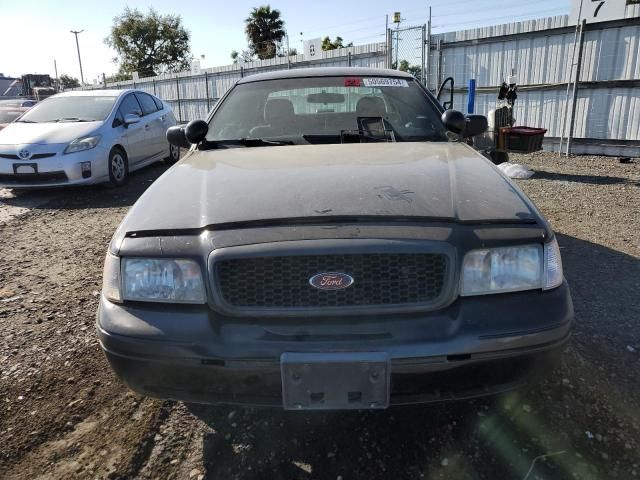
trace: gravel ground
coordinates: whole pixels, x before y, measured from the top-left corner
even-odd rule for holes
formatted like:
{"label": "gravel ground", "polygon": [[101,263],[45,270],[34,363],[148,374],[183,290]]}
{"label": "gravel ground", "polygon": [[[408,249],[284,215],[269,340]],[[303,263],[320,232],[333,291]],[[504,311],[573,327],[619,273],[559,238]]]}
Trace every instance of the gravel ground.
{"label": "gravel ground", "polygon": [[371,479],[375,478],[520,479],[623,479],[640,477],[640,295],[640,167],[637,162],[624,165],[605,157],[561,158],[541,153],[511,158],[537,171],[532,179],[518,182],[551,222],[558,235],[577,313],[574,338],[565,351],[562,366],[543,383],[494,399],[422,407],[394,408],[378,413],[299,414],[272,410],[201,407],[136,397],[113,376],[97,344],[93,324],[101,278],[102,261],[108,241],[129,206],[166,167],[159,165],[134,174],[127,189],[80,189],[17,194],[0,190],[0,479],[60,478],[293,479]]}

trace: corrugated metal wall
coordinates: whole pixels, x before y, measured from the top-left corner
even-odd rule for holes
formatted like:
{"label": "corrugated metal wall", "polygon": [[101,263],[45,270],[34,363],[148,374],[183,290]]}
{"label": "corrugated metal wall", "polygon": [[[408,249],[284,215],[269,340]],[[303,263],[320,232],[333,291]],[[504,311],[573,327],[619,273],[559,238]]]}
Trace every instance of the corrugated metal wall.
{"label": "corrugated metal wall", "polygon": [[[575,32],[566,15],[433,35],[427,62],[427,86],[435,91],[443,79],[449,76],[454,77],[457,89],[454,98],[454,107],[463,111],[467,105],[466,84],[474,77],[479,90],[476,95],[476,113],[486,114],[497,104],[497,88],[512,70],[517,76],[520,91],[514,112],[518,123],[547,128],[547,137],[559,137],[568,132],[568,125],[563,126],[563,115],[570,109],[566,97],[566,82],[570,79]],[[634,21],[589,25],[584,37],[581,83],[576,106],[575,137],[590,140],[577,143],[574,152],[640,155],[640,21],[640,5],[628,5],[625,17]],[[170,102],[181,122],[205,117],[212,105],[242,76],[288,68],[338,66],[358,66],[384,68],[387,59],[386,44],[378,43],[324,52],[314,61],[305,61],[302,55],[206,69],[196,76],[188,72],[143,79],[139,81],[110,84],[109,88],[141,88]]]}
{"label": "corrugated metal wall", "polygon": [[[571,109],[571,99],[566,103],[566,82],[573,78],[571,63],[576,30],[568,24],[568,15],[434,35],[429,63],[428,86],[434,91],[446,77],[453,76],[455,83],[454,108],[462,110],[467,108],[467,87],[469,79],[476,79],[477,87],[475,113],[486,114],[497,105],[497,93],[499,85],[513,71],[517,77],[519,89],[514,113],[518,124],[548,128],[547,137],[559,137],[568,133],[568,121],[563,121],[563,115]],[[574,135],[577,139],[573,152],[580,153],[624,154],[640,157],[640,51],[640,5],[627,5],[626,18],[635,20],[589,25],[584,34],[582,65],[576,110]],[[549,142],[548,147],[555,148],[558,142]]]}

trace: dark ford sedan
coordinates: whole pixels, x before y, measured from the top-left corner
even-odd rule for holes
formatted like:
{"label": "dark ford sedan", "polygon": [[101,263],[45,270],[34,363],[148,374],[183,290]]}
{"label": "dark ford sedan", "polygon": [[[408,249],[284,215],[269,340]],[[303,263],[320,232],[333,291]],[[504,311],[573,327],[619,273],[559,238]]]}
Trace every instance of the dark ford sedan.
{"label": "dark ford sedan", "polygon": [[485,118],[446,111],[412,76],[397,71],[350,68],[294,70],[251,76],[240,80],[218,103],[208,119],[168,130],[172,144],[191,148],[187,156],[153,184],[131,209],[111,241],[105,264],[104,283],[97,319],[99,341],[116,373],[134,390],[146,395],[195,402],[282,406],[286,409],[381,409],[391,405],[465,398],[508,391],[555,355],[570,335],[574,308],[564,279],[558,244],[547,222],[523,193],[491,163],[461,140],[486,129]]}

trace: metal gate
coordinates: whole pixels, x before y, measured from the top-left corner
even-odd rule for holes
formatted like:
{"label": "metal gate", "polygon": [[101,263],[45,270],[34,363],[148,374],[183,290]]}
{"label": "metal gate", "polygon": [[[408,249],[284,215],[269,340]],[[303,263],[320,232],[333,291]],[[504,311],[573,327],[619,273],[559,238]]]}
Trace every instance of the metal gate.
{"label": "metal gate", "polygon": [[412,74],[424,84],[426,83],[427,73],[425,69],[425,50],[427,31],[426,25],[415,26],[391,29],[387,30],[387,50],[389,53],[387,64],[389,68],[406,71]]}

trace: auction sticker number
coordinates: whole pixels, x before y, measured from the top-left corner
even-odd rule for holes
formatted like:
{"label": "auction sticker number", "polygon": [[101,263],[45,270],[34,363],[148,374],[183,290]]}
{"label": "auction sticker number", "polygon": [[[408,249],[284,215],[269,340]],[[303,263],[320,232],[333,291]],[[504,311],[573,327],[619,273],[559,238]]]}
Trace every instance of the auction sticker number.
{"label": "auction sticker number", "polygon": [[379,77],[375,78],[362,78],[362,85],[366,87],[408,87],[407,81],[403,79],[393,78],[384,78]]}

